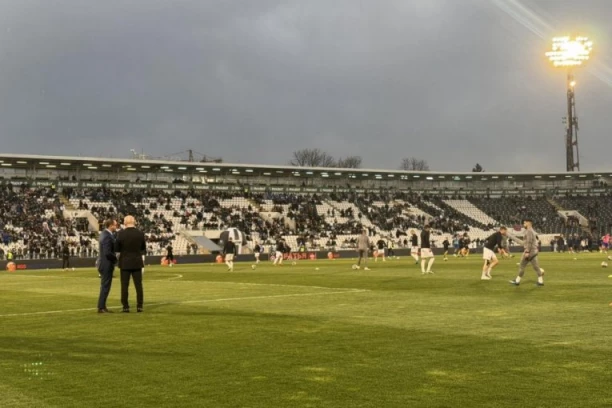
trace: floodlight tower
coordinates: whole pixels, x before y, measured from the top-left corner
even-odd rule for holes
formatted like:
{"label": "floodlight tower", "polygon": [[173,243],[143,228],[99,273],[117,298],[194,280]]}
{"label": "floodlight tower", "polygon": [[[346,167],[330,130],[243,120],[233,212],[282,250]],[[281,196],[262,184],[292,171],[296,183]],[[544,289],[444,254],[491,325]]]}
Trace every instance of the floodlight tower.
{"label": "floodlight tower", "polygon": [[586,37],[578,36],[574,37],[567,36],[553,38],[552,51],[547,52],[546,55],[555,67],[567,69],[567,117],[565,118],[566,132],[566,168],[568,172],[575,171],[580,171],[578,141],[578,121],[576,113],[575,98],[575,92],[576,82],[574,78],[574,69],[581,66],[590,59],[593,43]]}

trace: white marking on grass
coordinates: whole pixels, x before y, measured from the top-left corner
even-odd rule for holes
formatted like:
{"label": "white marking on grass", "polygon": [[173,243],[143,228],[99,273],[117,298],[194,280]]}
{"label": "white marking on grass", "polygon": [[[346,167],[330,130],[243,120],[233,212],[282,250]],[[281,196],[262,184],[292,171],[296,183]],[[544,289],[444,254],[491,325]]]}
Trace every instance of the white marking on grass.
{"label": "white marking on grass", "polygon": [[173,281],[184,278],[182,274],[174,274],[172,278],[164,279],[152,279],[150,280],[143,277],[143,281],[146,282],[152,282],[169,281]]}
{"label": "white marking on grass", "polygon": [[[179,274],[175,274],[174,277],[166,279],[144,279],[143,282],[167,282],[193,284],[202,283],[208,284],[229,285],[258,286],[285,287],[286,288],[310,288],[315,289],[356,291],[354,290],[370,291],[365,289],[349,288],[344,288],[326,287],[307,285],[275,284],[261,283],[226,281],[215,281],[193,280],[178,280],[183,278],[183,275]],[[95,279],[99,280],[99,277],[82,277],[60,276],[34,275],[19,275],[35,278],[41,278],[41,282],[46,278],[71,279],[85,279],[90,280]],[[25,282],[7,282],[4,284],[13,285],[23,284]]]}
{"label": "white marking on grass", "polygon": [[[295,294],[273,295],[260,296],[227,298],[215,299],[209,299],[185,301],[149,303],[147,306],[152,306],[175,305],[192,304],[209,303],[229,301],[252,300],[257,300],[281,298],[296,297],[318,296],[339,294],[362,293],[367,292],[370,290],[360,289],[354,289],[350,290],[346,290],[330,292],[318,292]],[[98,308],[83,308],[81,309],[71,309],[48,311],[4,314],[0,314],[0,317],[19,317],[56,314],[71,313],[87,311],[96,311]],[[108,309],[120,309],[121,305],[116,307],[111,307]]]}
{"label": "white marking on grass", "polygon": [[[38,281],[40,282],[57,280],[58,279],[69,279],[92,280],[98,280],[101,279],[97,276],[88,277],[76,276],[64,276],[42,275],[15,275],[20,277],[35,278],[39,278]],[[173,281],[184,278],[182,274],[171,274],[172,278],[162,279],[150,279],[143,278],[145,282],[171,281]],[[24,282],[15,281],[13,282],[8,282],[5,284],[23,284]],[[114,278],[119,280],[119,277]],[[193,280],[189,282],[194,282]]]}

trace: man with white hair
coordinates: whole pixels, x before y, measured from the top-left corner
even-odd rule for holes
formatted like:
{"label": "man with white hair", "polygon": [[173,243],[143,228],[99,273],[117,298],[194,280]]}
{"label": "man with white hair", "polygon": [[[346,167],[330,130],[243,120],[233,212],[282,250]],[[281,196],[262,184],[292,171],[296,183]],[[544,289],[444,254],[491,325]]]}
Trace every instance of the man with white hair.
{"label": "man with white hair", "polygon": [[136,221],[133,216],[127,215],[124,220],[125,229],[121,230],[118,234],[115,249],[119,254],[119,260],[118,265],[121,272],[121,300],[123,307],[123,313],[130,313],[130,306],[128,300],[128,294],[130,279],[133,278],[137,296],[137,312],[143,312],[143,305],[144,299],[142,279],[146,249],[146,241],[144,233],[136,228]]}

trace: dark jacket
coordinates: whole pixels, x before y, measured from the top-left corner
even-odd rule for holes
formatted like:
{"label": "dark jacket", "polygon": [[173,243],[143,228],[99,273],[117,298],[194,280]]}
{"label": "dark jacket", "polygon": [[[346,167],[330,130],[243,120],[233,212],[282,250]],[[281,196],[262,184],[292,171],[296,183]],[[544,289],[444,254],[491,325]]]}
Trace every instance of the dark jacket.
{"label": "dark jacket", "polygon": [[138,229],[133,227],[122,230],[118,233],[115,250],[119,253],[119,260],[118,265],[120,269],[129,270],[144,269],[144,262],[142,258],[146,253],[146,241],[144,233]]}
{"label": "dark jacket", "polygon": [[100,272],[112,270],[117,262],[117,258],[115,254],[115,240],[111,232],[107,230],[101,231],[99,242],[100,251],[100,255],[97,263],[98,271]]}

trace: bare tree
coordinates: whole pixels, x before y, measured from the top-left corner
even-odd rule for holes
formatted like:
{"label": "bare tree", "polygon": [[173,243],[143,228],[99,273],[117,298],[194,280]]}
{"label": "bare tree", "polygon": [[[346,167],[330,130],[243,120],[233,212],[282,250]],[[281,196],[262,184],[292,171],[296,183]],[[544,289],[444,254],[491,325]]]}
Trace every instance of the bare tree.
{"label": "bare tree", "polygon": [[331,155],[325,152],[320,149],[316,148],[314,149],[304,149],[293,152],[293,158],[289,161],[289,165],[300,167],[336,167],[336,161]]}
{"label": "bare tree", "polygon": [[338,159],[336,163],[336,167],[341,168],[351,168],[356,169],[361,168],[362,164],[362,158],[359,156],[349,156],[345,158]]}
{"label": "bare tree", "polygon": [[412,171],[429,171],[430,168],[426,160],[419,159],[412,157],[409,158],[404,158],[401,163],[400,168],[401,170]]}

